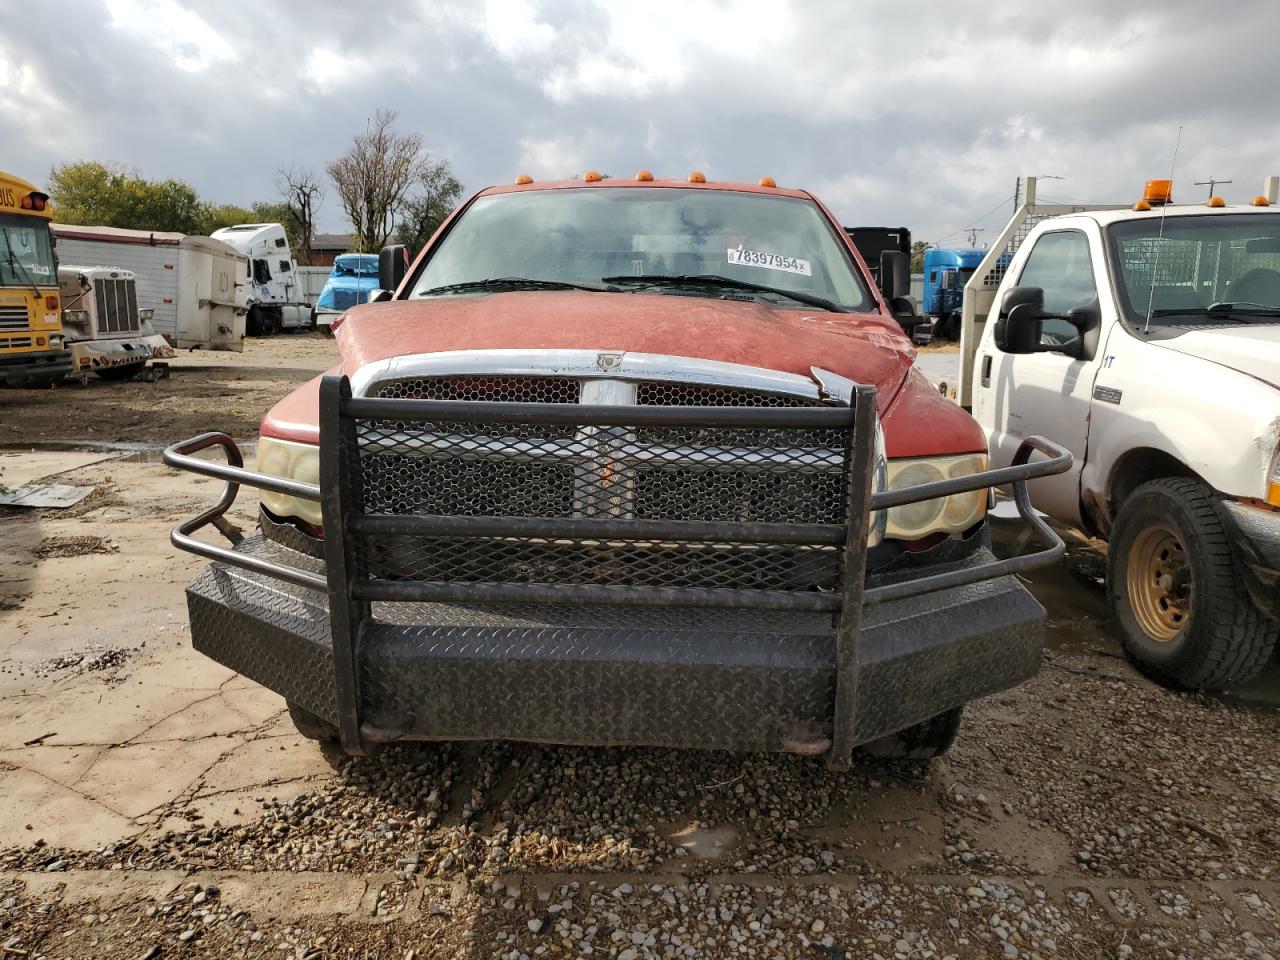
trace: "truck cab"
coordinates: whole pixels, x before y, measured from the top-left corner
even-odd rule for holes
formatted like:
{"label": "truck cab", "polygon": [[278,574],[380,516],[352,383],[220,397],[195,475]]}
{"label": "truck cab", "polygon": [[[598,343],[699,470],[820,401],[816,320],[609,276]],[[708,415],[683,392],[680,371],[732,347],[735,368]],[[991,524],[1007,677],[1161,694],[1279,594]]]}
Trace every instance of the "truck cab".
{"label": "truck cab", "polygon": [[232,225],[213,232],[211,238],[221,241],[248,257],[249,261],[246,332],[254,337],[278,333],[285,329],[305,328],[311,324],[310,304],[302,302],[302,288],[284,226],[278,223]]}
{"label": "truck cab", "polygon": [[370,294],[379,288],[379,258],[377,254],[345,253],[335,257],[333,268],[312,309],[312,325],[326,329],[347,310],[365,301]]}
{"label": "truck cab", "polygon": [[141,373],[149,361],[172,358],[175,354],[173,346],[152,327],[153,307],[139,304],[136,277],[131,271],[109,266],[84,267],[69,265],[59,265],[58,274],[62,298],[64,331],[71,351],[73,373],[81,375],[92,373],[104,380],[129,380]]}
{"label": "truck cab", "polygon": [[959,248],[932,248],[925,251],[923,262],[922,296],[921,313],[933,321],[932,334],[936,340],[959,340],[959,324],[964,287],[986,254],[986,250]]}
{"label": "truck cab", "polygon": [[1169,181],[1153,181],[1133,208],[1089,210],[1042,219],[1029,230],[1007,267],[978,340],[972,385],[972,411],[987,433],[993,463],[1008,462],[1023,437],[1047,429],[1075,455],[1071,470],[1030,484],[1033,505],[1052,517],[1108,541],[1107,593],[1128,654],[1143,670],[1171,684],[1193,688],[1227,688],[1246,681],[1268,664],[1280,635],[1280,208],[1264,194],[1247,203],[1172,204]]}

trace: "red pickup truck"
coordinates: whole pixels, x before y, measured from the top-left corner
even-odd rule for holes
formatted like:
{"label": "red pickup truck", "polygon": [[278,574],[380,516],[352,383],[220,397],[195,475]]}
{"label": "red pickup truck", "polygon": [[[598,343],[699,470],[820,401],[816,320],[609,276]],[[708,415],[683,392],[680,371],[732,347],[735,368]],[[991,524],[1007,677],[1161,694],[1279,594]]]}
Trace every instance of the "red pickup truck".
{"label": "red pickup truck", "polygon": [[[886,756],[932,757],[951,746],[965,702],[1021,682],[1038,670],[1044,612],[1012,574],[1060,557],[1063,543],[1028,508],[1026,480],[1067,469],[1070,456],[1039,437],[1028,440],[1010,467],[988,471],[984,434],[969,416],[939,395],[913,365],[904,255],[885,252],[878,287],[838,222],[812,194],[773,185],[655,179],[644,171],[634,177],[516,184],[480,191],[453,214],[412,264],[397,246],[381,252],[380,290],[335,323],[340,366],[301,386],[266,414],[252,472],[231,437],[211,432],[174,445],[165,454],[170,465],[228,481],[220,500],[173,531],[175,545],[213,560],[187,591],[194,647],[284,696],[299,730],[356,754],[390,740],[504,739],[577,744],[647,744],[823,754],[832,768],[846,767],[856,746]],[[1009,483],[1024,517],[1047,543],[1039,552],[998,560],[989,549],[989,487]],[[223,517],[242,484],[261,489],[260,530],[246,538]],[[210,525],[232,542],[222,547],[192,535]],[[226,465],[195,454],[211,447],[224,451]]]}

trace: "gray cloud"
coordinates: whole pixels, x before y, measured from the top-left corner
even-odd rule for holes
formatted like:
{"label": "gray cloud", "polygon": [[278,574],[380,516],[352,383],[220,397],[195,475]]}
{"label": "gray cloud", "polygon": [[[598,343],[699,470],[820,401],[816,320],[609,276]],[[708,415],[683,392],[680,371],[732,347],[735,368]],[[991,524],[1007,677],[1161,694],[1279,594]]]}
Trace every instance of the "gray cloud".
{"label": "gray cloud", "polygon": [[[754,180],[763,174],[816,191],[846,223],[906,223],[922,238],[944,238],[994,207],[983,225],[994,235],[1018,173],[1056,174],[1041,192],[1066,199],[1128,200],[1148,177],[1166,175],[1179,124],[1178,195],[1200,195],[1190,182],[1211,175],[1234,178],[1228,196],[1250,197],[1266,174],[1280,172],[1280,128],[1273,119],[1280,65],[1267,38],[1274,30],[1272,3],[1244,0],[1213,10],[1182,0],[1120,4],[1098,1],[993,4],[966,16],[953,3],[855,4],[814,0],[661,0],[635,5],[526,0],[371,5],[174,0],[43,1],[35,12],[22,0],[0,0],[4,22],[32,25],[0,36],[0,131],[8,170],[42,181],[52,164],[79,159],[119,160],[153,177],[182,177],[211,199],[244,204],[272,196],[275,169],[297,161],[323,167],[379,107],[397,109],[404,128],[422,132],[432,152],[449,158],[468,189],[504,181],[524,169],[538,177],[562,176],[592,167],[623,175],[641,167],[680,177],[696,166],[713,178]],[[321,222],[338,229],[341,214],[330,200]]]}

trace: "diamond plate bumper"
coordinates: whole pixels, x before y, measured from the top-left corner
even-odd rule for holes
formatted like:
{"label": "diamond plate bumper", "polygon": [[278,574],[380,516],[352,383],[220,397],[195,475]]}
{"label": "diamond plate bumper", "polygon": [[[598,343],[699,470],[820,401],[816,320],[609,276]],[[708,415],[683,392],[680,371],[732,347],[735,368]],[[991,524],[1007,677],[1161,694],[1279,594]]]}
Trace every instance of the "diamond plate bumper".
{"label": "diamond plate bumper", "polygon": [[[378,604],[363,631],[357,654],[361,718],[377,739],[500,739],[579,744],[639,744],[753,750],[784,750],[783,739],[799,734],[830,737],[834,706],[836,642],[831,615],[751,610],[539,604]],[[1037,672],[1042,641],[1043,609],[1013,577],[1007,577],[868,607],[860,636],[856,742],[866,742],[973,699],[1020,683]],[[332,722],[338,720],[328,602],[323,594],[216,561],[187,589],[194,648]],[[235,549],[262,559],[319,570],[320,562],[255,535]],[[992,556],[981,550],[969,563],[991,563]]]}

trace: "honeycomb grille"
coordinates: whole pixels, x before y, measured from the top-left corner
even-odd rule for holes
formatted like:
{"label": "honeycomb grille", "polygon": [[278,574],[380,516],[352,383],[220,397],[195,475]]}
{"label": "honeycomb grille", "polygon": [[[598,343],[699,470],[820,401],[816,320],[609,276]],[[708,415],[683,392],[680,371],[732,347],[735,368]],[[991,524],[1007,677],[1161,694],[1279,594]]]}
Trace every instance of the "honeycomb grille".
{"label": "honeycomb grille", "polygon": [[820,400],[788,395],[676,382],[650,381],[638,384],[636,403],[640,405],[734,407],[814,407],[823,405]]}
{"label": "honeycomb grille", "polygon": [[464,401],[555,403],[578,403],[579,382],[573,378],[513,376],[445,376],[441,377],[416,377],[387,380],[376,383],[367,394],[371,397],[409,399]]}
{"label": "honeycomb grille", "polygon": [[[367,514],[441,517],[845,525],[847,490],[844,464],[848,430],[675,425],[667,426],[554,426],[512,422],[483,423],[358,420],[355,449],[346,452],[358,483],[356,509]],[[517,584],[596,584],[820,591],[835,588],[841,551],[827,543],[728,543],[715,540],[675,541],[642,537],[460,537],[368,534],[360,546],[369,574],[377,579]]]}

